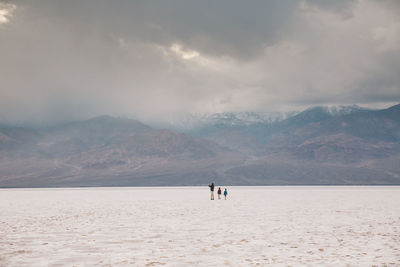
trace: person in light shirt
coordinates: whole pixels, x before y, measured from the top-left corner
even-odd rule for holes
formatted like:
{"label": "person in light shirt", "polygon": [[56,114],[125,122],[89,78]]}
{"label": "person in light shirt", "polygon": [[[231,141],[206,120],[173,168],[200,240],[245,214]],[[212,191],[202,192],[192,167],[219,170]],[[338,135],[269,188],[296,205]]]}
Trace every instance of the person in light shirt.
{"label": "person in light shirt", "polygon": [[214,200],[214,186],[215,188],[213,181],[212,183],[208,185],[210,189],[211,195],[211,200]]}

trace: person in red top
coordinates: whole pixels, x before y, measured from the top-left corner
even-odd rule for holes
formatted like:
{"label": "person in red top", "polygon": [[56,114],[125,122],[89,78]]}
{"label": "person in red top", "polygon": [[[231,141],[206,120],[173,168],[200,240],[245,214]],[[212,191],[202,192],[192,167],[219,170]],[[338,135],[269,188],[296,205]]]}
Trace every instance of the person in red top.
{"label": "person in red top", "polygon": [[218,194],[218,199],[221,199],[221,194],[222,192],[220,187],[219,187],[217,192]]}

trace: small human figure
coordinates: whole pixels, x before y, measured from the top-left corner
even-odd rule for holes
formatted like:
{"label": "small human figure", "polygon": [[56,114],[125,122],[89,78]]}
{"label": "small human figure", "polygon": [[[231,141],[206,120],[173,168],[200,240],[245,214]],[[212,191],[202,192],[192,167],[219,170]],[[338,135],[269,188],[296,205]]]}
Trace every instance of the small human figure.
{"label": "small human figure", "polygon": [[224,193],[225,201],[226,199],[228,192],[226,188],[225,188]]}
{"label": "small human figure", "polygon": [[212,183],[208,185],[210,189],[211,195],[211,200],[214,200],[214,183]]}
{"label": "small human figure", "polygon": [[218,196],[219,201],[221,198],[221,194],[222,192],[220,187],[219,187],[217,192]]}

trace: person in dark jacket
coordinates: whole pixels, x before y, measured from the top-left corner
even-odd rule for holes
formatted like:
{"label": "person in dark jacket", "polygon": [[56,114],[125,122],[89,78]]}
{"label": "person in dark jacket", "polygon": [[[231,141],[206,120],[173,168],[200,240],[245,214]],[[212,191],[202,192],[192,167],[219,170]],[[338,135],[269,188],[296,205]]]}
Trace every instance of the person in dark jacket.
{"label": "person in dark jacket", "polygon": [[225,201],[226,199],[228,192],[226,188],[225,188],[224,193]]}
{"label": "person in dark jacket", "polygon": [[222,191],[220,187],[219,187],[217,192],[218,196],[219,201],[221,199],[221,195]]}
{"label": "person in dark jacket", "polygon": [[214,183],[212,183],[208,185],[210,189],[211,195],[211,200],[214,200]]}

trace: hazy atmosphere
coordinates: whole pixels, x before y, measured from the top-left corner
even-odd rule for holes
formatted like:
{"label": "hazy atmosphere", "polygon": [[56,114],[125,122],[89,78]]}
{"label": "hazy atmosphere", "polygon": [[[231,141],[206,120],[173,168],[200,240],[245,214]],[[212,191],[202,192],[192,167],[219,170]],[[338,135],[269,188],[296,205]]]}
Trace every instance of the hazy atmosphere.
{"label": "hazy atmosphere", "polygon": [[356,104],[367,107],[386,108],[400,101],[400,1],[395,1],[250,1],[111,1],[102,0],[74,1],[39,0],[35,1],[0,1],[0,121],[51,121],[85,119],[99,115],[128,116],[145,121],[160,120],[184,113],[207,113],[251,111],[276,111],[299,110],[316,105]]}
{"label": "hazy atmosphere", "polygon": [[400,266],[400,0],[33,0],[0,0],[0,266],[242,266]]}

